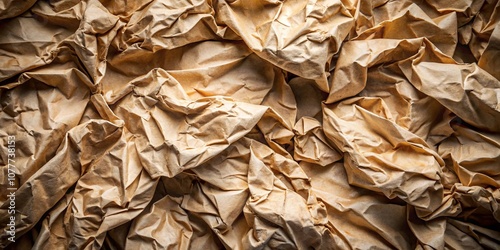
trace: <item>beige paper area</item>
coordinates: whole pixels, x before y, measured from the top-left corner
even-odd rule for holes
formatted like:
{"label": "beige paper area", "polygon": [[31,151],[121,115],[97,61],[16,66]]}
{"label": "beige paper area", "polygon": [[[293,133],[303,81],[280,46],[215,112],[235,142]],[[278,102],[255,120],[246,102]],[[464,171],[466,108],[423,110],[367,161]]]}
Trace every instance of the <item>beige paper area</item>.
{"label": "beige paper area", "polygon": [[[0,11],[0,248],[11,249],[494,249],[500,248],[500,2],[495,0],[425,1],[350,0],[316,1],[227,0],[201,1],[134,0],[121,2],[104,0],[2,1]],[[10,136],[15,136],[15,238],[9,238],[10,213],[7,146]]]}

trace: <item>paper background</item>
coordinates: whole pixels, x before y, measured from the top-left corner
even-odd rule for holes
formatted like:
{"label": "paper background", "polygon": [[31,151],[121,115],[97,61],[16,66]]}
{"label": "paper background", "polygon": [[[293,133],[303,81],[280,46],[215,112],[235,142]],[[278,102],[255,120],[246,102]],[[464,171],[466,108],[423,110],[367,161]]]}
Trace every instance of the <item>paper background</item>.
{"label": "paper background", "polygon": [[[183,1],[149,0],[117,1],[97,0],[62,0],[54,1],[4,1],[0,6],[0,171],[0,247],[8,249],[408,249],[498,249],[500,245],[500,23],[500,2],[492,0],[424,1],[352,0],[309,1],[243,0]],[[16,243],[8,241],[7,141],[10,135],[16,137]]]}

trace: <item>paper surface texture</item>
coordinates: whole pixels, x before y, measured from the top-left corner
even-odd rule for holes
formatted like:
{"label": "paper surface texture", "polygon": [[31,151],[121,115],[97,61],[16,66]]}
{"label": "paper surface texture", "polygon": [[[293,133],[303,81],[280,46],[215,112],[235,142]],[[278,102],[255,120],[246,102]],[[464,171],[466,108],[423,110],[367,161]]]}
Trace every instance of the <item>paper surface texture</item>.
{"label": "paper surface texture", "polygon": [[500,3],[496,0],[420,1],[362,0],[142,0],[120,1],[99,0],[5,1],[0,6],[0,249],[500,249]]}

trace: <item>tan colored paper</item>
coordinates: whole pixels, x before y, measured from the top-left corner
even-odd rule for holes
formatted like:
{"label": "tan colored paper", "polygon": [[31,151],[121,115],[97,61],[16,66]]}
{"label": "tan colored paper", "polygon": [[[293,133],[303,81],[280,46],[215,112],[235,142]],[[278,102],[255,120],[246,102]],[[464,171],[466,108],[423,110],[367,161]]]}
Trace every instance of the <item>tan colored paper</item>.
{"label": "tan colored paper", "polygon": [[496,249],[500,248],[500,56],[499,2],[495,0],[426,1],[353,0],[315,1],[229,0],[197,1],[140,0],[126,1],[91,0],[64,0],[56,1],[2,1],[0,8],[0,249]]}

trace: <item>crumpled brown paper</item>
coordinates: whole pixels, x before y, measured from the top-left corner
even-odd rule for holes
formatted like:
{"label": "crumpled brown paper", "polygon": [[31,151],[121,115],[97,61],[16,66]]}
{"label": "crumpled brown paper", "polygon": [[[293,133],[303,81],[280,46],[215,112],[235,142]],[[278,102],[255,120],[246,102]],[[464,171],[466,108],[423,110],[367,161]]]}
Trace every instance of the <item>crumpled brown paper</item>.
{"label": "crumpled brown paper", "polygon": [[[121,2],[100,0],[4,1],[0,6],[0,166],[0,247],[10,249],[406,249],[496,249],[500,247],[500,68],[499,2],[494,0],[426,1],[350,0],[316,1],[225,0],[203,1],[134,0]],[[12,189],[8,178],[9,142],[15,136],[15,209],[9,208]],[[15,221],[15,231],[7,224]]]}

